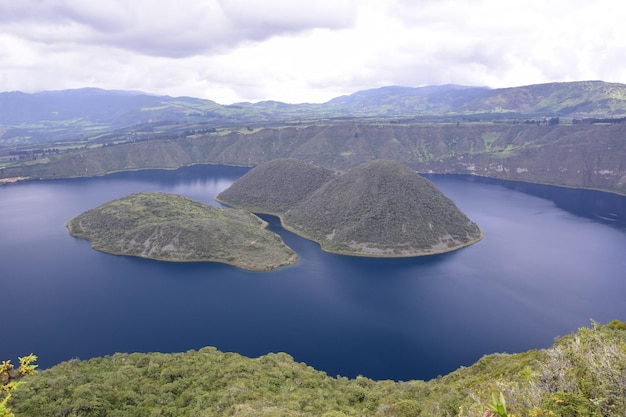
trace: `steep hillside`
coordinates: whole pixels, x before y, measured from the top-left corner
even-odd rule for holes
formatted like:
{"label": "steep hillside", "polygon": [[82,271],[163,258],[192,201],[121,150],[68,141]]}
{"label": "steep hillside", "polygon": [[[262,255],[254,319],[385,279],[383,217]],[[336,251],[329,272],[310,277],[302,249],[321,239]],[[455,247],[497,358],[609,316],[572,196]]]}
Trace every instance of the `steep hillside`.
{"label": "steep hillside", "polygon": [[218,196],[219,200],[231,205],[254,211],[274,213],[280,215],[285,227],[307,238],[319,242],[325,251],[352,255],[397,257],[402,256],[416,256],[451,251],[475,242],[481,238],[480,229],[474,224],[446,197],[431,183],[413,171],[395,162],[379,160],[366,163],[334,177],[331,172],[300,161],[281,159],[263,165],[251,171]]}
{"label": "steep hillside", "polygon": [[561,417],[584,416],[622,416],[626,414],[626,323],[615,321],[603,326],[597,324],[560,339],[551,348],[512,355],[496,354],[485,356],[475,364],[430,381],[374,381],[364,377],[354,379],[334,378],[301,363],[284,353],[272,354],[252,359],[232,353],[222,353],[213,348],[172,354],[150,353],[119,354],[81,361],[77,359],[66,362],[27,378],[15,394],[11,404],[17,416],[31,417],[62,416],[167,416],[306,417],[310,416],[339,417],[351,416],[396,417],[430,416],[449,417],[464,416],[471,417],[492,416],[487,411],[495,395],[497,403],[501,392],[509,416],[546,416]]}
{"label": "steep hillside", "polygon": [[251,211],[269,213],[284,213],[299,202],[305,200],[316,190],[333,177],[334,172],[296,159],[276,159],[256,167],[238,180],[216,197],[218,201],[237,207],[244,207]]}
{"label": "steep hillside", "polygon": [[444,86],[409,87],[391,86],[357,92],[351,95],[338,97],[327,102],[324,106],[341,115],[367,116],[434,115],[432,114],[443,115],[457,112],[458,107],[488,95],[493,91],[485,87],[472,87],[453,85],[442,85]]}
{"label": "steep hillside", "polygon": [[114,171],[147,168],[173,168],[190,164],[209,163],[254,166],[278,158],[296,158],[330,169],[345,170],[375,159],[393,160],[421,172],[471,174],[497,178],[603,190],[626,194],[626,124],[579,125],[489,124],[475,123],[439,124],[336,123],[249,130],[242,129],[167,139],[157,139],[50,155],[0,169],[0,177],[56,178],[101,175]]}
{"label": "steep hillside", "polygon": [[215,208],[177,195],[158,193],[137,193],[102,205],[79,215],[68,222],[67,227],[72,236],[89,240],[94,249],[118,255],[127,255],[166,261],[210,261],[231,264],[241,268],[256,271],[265,271],[296,262],[296,254],[282,242],[279,236],[265,229],[265,223],[255,216],[240,210]]}
{"label": "steep hillside", "polygon": [[539,84],[519,87],[495,89],[477,99],[461,104],[456,110],[462,113],[467,112],[489,113],[496,112],[512,112],[522,114],[536,114],[577,117],[606,116],[620,117],[626,114],[626,85],[599,81],[582,81],[580,82]]}

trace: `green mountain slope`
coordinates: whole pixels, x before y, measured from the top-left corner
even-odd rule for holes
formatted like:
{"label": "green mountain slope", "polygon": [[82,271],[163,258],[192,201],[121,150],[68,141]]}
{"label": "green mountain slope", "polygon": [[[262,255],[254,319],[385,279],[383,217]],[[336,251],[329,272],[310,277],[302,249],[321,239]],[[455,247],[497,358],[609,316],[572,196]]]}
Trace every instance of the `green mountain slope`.
{"label": "green mountain slope", "polygon": [[[186,131],[188,124],[200,124],[193,129],[207,129],[206,124],[217,125],[237,123],[258,122],[276,119],[274,110],[252,106],[224,106],[210,100],[187,97],[160,96],[137,92],[103,90],[94,88],[86,88],[75,90],[49,91],[32,94],[17,92],[0,93],[0,146],[69,141],[97,140],[114,132],[116,136],[137,136],[144,132],[157,132],[165,130]],[[294,106],[288,111],[289,115],[296,115],[298,106]]]}
{"label": "green mountain slope", "polygon": [[475,364],[430,381],[375,381],[362,377],[351,379],[341,377],[333,378],[302,363],[296,363],[287,353],[271,354],[252,359],[232,353],[222,353],[212,348],[173,354],[149,353],[118,354],[83,361],[71,360],[24,379],[24,384],[15,393],[12,406],[17,416],[31,417],[62,416],[205,416],[234,416],[241,417],[264,416],[320,416],[331,417],[354,416],[393,417],[428,416],[447,417],[463,416],[472,417],[491,416],[486,411],[493,394],[503,393],[509,416],[566,417],[579,416],[626,416],[626,323],[615,321],[607,325],[595,325],[560,339],[550,348],[517,354],[496,354],[485,356]]}
{"label": "green mountain slope", "polygon": [[345,116],[385,116],[428,115],[443,115],[453,113],[457,113],[460,106],[491,94],[492,90],[485,87],[472,87],[453,85],[443,85],[412,88],[412,87],[391,86],[357,92],[350,95],[335,98],[324,104],[326,108],[331,109],[338,114]]}
{"label": "green mountain slope", "polygon": [[94,209],[86,211],[68,222],[67,227],[72,236],[89,240],[94,249],[118,255],[128,255],[167,261],[209,261],[225,263],[255,271],[265,271],[296,262],[296,254],[284,244],[279,236],[264,229],[266,225],[262,220],[247,212],[239,210],[219,209],[176,195],[160,193],[138,193],[106,203]]}
{"label": "green mountain slope", "polygon": [[395,86],[363,91],[331,100],[323,105],[344,116],[352,115],[371,116],[421,116],[470,115],[477,114],[484,115],[506,113],[519,116],[558,116],[572,118],[598,117],[621,117],[626,115],[626,85],[599,81],[582,81],[541,84],[517,87],[495,89],[450,85],[421,87],[415,88]]}
{"label": "green mountain slope", "polygon": [[190,129],[184,125],[192,125],[195,130],[237,125],[288,123],[326,119],[347,119],[360,118],[421,120],[428,119],[445,120],[450,117],[458,119],[462,117],[495,119],[507,117],[519,120],[530,117],[565,117],[569,119],[599,118],[622,118],[626,113],[626,85],[599,81],[542,84],[510,88],[495,89],[450,85],[419,87],[415,88],[394,86],[362,91],[318,104],[289,104],[272,101],[221,105],[213,101],[189,97],[156,96],[139,92],[110,91],[92,88],[27,94],[19,92],[0,93],[0,146],[53,142],[63,140],[96,140],[114,130],[118,136],[139,135],[147,129],[157,131],[169,130],[178,134]]}
{"label": "green mountain slope", "polygon": [[603,116],[614,116],[619,117],[625,115],[626,85],[599,81],[581,81],[583,82],[559,83],[551,83],[493,90],[478,99],[464,103],[458,107],[456,111],[485,113],[498,112],[513,112],[523,114],[536,114],[578,117]]}

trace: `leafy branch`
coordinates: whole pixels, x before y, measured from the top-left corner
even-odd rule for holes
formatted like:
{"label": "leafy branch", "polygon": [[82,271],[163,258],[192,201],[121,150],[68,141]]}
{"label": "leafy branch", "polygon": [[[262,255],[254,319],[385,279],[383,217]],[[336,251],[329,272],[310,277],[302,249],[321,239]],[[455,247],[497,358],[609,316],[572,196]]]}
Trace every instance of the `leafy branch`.
{"label": "leafy branch", "polygon": [[11,398],[13,392],[21,383],[17,381],[23,377],[23,376],[33,374],[37,366],[33,363],[37,360],[37,356],[31,354],[24,357],[19,357],[20,366],[16,369],[10,360],[4,361],[0,365],[0,417],[13,417],[14,415],[8,406],[8,403]]}
{"label": "leafy branch", "polygon": [[492,393],[492,400],[487,406],[490,411],[487,412],[486,416],[493,417],[506,417],[508,416],[506,408],[506,401],[501,391],[497,397],[495,393]]}

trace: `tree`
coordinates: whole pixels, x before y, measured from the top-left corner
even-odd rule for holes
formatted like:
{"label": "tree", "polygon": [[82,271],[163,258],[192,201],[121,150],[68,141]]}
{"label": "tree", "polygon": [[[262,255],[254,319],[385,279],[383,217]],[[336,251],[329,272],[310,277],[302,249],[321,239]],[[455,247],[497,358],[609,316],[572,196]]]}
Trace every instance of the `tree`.
{"label": "tree", "polygon": [[33,374],[37,366],[33,363],[38,359],[35,355],[31,354],[27,356],[18,358],[20,363],[19,367],[16,370],[14,366],[10,361],[3,361],[0,367],[0,417],[13,417],[14,415],[8,406],[8,403],[11,398],[12,392],[20,385],[19,379],[26,375]]}

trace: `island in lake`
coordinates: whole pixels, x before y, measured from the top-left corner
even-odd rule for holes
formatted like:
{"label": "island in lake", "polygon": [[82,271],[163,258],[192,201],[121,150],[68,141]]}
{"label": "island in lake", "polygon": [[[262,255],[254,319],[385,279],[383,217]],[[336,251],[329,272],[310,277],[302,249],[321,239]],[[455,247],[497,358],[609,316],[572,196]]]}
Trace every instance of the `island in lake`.
{"label": "island in lake", "polygon": [[339,173],[295,159],[276,159],[253,169],[217,196],[217,200],[230,206],[279,216],[284,227],[303,237],[318,242],[324,251],[350,255],[380,257],[403,257],[427,255],[448,252],[473,244],[482,238],[482,231],[448,198],[429,181],[404,165],[386,160],[377,160],[365,163],[346,172]]}
{"label": "island in lake", "polygon": [[69,221],[66,226],[72,236],[89,240],[95,250],[118,255],[127,255],[166,261],[186,262],[195,261],[209,261],[229,264],[244,269],[255,271],[271,270],[281,266],[295,263],[297,256],[293,250],[286,245],[278,235],[266,229],[267,223],[248,211],[235,209],[217,208],[177,195],[162,193],[136,193],[107,203],[83,213]]}

